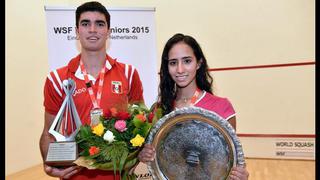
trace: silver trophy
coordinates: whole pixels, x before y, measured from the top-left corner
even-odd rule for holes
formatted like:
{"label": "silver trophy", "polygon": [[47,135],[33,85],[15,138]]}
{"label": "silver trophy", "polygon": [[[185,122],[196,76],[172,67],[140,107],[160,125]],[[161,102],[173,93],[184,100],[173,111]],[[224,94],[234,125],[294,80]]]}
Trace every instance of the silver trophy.
{"label": "silver trophy", "polygon": [[[50,125],[49,133],[54,136],[56,141],[49,144],[46,160],[45,159],[46,164],[54,166],[67,166],[72,165],[75,160],[77,159],[78,155],[78,150],[77,145],[75,141],[75,137],[79,130],[82,124],[76,109],[72,96],[75,90],[75,83],[71,78],[63,81],[63,89],[66,95],[64,100],[51,126]],[[71,134],[68,134],[67,130],[71,128],[72,132]]]}
{"label": "silver trophy", "polygon": [[152,144],[156,150],[156,156],[155,160],[148,164],[148,168],[155,180],[159,179],[176,180],[223,180],[228,178],[232,167],[238,165],[245,166],[244,156],[241,144],[232,126],[224,119],[215,113],[198,107],[186,107],[174,111],[168,114],[155,123],[147,139],[147,143]]}

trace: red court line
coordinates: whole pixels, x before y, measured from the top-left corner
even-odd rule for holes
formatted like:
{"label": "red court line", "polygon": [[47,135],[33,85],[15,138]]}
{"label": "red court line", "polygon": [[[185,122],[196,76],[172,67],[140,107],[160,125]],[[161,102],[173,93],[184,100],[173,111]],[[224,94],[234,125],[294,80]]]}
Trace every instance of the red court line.
{"label": "red court line", "polygon": [[311,61],[309,62],[292,63],[278,64],[261,65],[249,66],[245,66],[233,67],[217,68],[210,68],[209,71],[218,71],[235,70],[250,69],[267,68],[283,67],[296,66],[313,65],[315,65],[315,61]]}
{"label": "red court line", "polygon": [[254,137],[271,138],[313,138],[317,137],[313,134],[246,134],[240,133],[236,135],[239,137]]}

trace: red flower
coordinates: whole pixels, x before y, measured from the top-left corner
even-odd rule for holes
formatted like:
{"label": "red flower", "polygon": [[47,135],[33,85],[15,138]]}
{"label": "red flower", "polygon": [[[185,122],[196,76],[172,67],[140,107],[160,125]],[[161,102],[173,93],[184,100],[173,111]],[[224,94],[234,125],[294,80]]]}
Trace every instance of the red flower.
{"label": "red flower", "polygon": [[96,154],[99,153],[100,150],[99,147],[93,146],[91,146],[89,150],[89,153],[91,156]]}
{"label": "red flower", "polygon": [[148,117],[149,122],[152,122],[153,116],[154,118],[154,114],[155,113],[151,112]]}
{"label": "red flower", "polygon": [[119,112],[117,117],[119,118],[117,119],[124,120],[128,120],[126,119],[130,118],[130,114],[127,112]]}
{"label": "red flower", "polygon": [[140,120],[141,122],[145,122],[146,121],[146,117],[142,114],[138,114],[137,116],[136,114],[136,118]]}
{"label": "red flower", "polygon": [[104,111],[103,116],[106,120],[107,119],[111,117],[111,113],[110,109],[108,109]]}

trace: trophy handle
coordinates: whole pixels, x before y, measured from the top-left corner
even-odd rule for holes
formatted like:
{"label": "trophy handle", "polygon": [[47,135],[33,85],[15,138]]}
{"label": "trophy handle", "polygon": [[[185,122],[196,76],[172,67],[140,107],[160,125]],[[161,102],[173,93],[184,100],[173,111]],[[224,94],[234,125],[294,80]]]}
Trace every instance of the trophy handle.
{"label": "trophy handle", "polygon": [[[55,137],[56,141],[60,142],[65,141],[74,141],[76,135],[80,128],[82,124],[75,105],[72,96],[75,89],[75,82],[71,79],[69,78],[68,80],[64,80],[63,83],[63,88],[66,94],[66,96],[54,120],[49,130],[49,133]],[[76,126],[76,130],[72,132],[69,136],[65,136],[55,130],[57,124],[61,127],[64,111],[67,119],[69,113],[70,113],[72,129],[73,129],[73,124],[77,125]],[[68,119],[65,120],[68,121]]]}
{"label": "trophy handle", "polygon": [[62,104],[62,105],[53,122],[51,126],[50,125],[49,133],[55,137],[56,141],[60,142],[62,141],[66,141],[66,137],[59,133],[60,132],[55,131],[55,128],[58,122],[60,127],[63,116],[63,112],[65,111],[65,107],[67,102],[66,100],[68,99],[65,99]]}

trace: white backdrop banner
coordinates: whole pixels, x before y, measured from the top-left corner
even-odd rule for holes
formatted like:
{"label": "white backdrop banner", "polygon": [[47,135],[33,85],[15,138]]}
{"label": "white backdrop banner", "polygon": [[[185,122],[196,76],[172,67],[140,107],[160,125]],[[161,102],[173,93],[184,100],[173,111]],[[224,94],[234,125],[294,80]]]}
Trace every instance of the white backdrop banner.
{"label": "white backdrop banner", "polygon": [[[149,108],[156,99],[158,86],[157,79],[157,63],[155,31],[155,8],[107,8],[111,16],[111,35],[107,47],[107,52],[112,58],[116,58],[117,61],[133,65],[138,71],[143,85],[145,102]],[[51,7],[45,6],[47,29],[49,64],[51,70],[64,66],[74,57],[80,53],[80,44],[76,37],[75,26],[75,7]]]}

